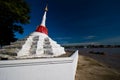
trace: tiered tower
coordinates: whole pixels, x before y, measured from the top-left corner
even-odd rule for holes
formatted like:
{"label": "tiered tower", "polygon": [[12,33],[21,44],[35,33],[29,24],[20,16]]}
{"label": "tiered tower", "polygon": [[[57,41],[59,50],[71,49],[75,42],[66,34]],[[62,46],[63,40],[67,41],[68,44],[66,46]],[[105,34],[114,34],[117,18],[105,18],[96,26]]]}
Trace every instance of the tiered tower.
{"label": "tiered tower", "polygon": [[42,21],[40,25],[38,26],[37,27],[35,31],[36,32],[34,32],[28,36],[27,40],[26,40],[24,45],[23,45],[21,50],[17,53],[17,57],[19,58],[23,58],[36,57],[50,57],[59,56],[63,54],[65,54],[64,48],[62,47],[53,40],[48,36],[48,30],[45,24],[46,20],[46,15],[48,10],[47,6],[46,6]]}

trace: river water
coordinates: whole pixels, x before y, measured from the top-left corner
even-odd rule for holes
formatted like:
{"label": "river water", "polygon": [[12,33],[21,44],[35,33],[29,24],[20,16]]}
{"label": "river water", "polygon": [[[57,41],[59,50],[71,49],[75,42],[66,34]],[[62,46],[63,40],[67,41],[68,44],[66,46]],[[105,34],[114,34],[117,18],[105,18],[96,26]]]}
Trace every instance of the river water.
{"label": "river water", "polygon": [[[90,57],[104,64],[105,64],[110,68],[114,69],[119,72],[120,72],[120,48],[81,48],[75,49],[76,48],[72,49],[68,49],[71,50],[79,50],[79,54],[85,56]],[[97,52],[103,52],[104,54],[105,55],[95,54],[90,54],[90,51]]]}
{"label": "river water", "polygon": [[80,53],[84,53],[85,54],[91,52],[89,51],[99,52],[103,52],[107,54],[120,54],[120,48],[71,48],[66,50],[76,51],[74,50],[79,50]]}

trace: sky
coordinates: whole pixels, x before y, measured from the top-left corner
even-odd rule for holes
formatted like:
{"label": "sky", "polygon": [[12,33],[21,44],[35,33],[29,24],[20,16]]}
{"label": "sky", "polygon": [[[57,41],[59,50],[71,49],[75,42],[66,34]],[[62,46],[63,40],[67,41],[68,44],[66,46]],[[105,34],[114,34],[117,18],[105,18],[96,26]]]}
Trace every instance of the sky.
{"label": "sky", "polygon": [[[46,26],[48,29],[49,36],[54,40],[61,44],[77,43],[86,44],[109,44],[120,45],[120,0],[48,0],[48,11],[47,15]],[[38,24],[39,25],[41,23],[42,17],[44,13],[44,9],[46,4],[46,0],[26,0],[31,10],[30,17],[31,15],[30,24],[23,25],[24,31],[24,35],[16,34],[16,37],[21,38],[25,38],[23,37],[29,36],[30,33],[34,32]]]}

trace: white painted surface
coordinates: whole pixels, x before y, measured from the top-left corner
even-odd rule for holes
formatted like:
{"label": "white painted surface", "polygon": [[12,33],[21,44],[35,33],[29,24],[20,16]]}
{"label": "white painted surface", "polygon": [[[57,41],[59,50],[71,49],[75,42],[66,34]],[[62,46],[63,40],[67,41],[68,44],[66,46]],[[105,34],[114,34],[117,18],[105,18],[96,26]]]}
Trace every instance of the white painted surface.
{"label": "white painted surface", "polygon": [[41,24],[42,26],[46,27],[45,23],[46,21],[46,14],[47,12],[45,10],[43,17]]}
{"label": "white painted surface", "polygon": [[[63,47],[58,44],[57,43],[57,42],[53,40],[47,35],[43,33],[37,32],[33,32],[27,39],[25,43],[22,47],[22,49],[17,53],[18,57],[18,58],[22,58],[25,57],[23,58],[36,57],[51,57],[58,56],[64,54],[65,54],[65,52],[64,47]],[[45,38],[48,38],[49,39],[53,54],[54,55],[49,54],[51,55],[47,54],[49,55],[44,54],[44,48],[43,47]],[[33,44],[32,43],[34,42],[33,38],[37,36],[39,36],[39,40],[37,42],[37,46],[36,53],[32,54],[30,52],[31,47]]]}
{"label": "white painted surface", "polygon": [[74,80],[75,78],[76,69],[78,60],[78,51],[76,51],[71,57],[59,58],[52,58],[40,59],[36,59],[22,60],[0,61],[0,80]]}

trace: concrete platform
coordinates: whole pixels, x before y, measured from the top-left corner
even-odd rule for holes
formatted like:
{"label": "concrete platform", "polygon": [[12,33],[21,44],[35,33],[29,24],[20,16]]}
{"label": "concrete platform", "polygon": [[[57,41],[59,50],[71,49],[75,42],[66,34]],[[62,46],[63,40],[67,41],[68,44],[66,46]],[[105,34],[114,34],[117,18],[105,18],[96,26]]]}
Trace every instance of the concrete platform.
{"label": "concrete platform", "polygon": [[17,60],[0,61],[0,80],[75,80],[76,68],[77,68],[78,56],[78,51],[76,51],[73,55],[69,57],[59,58],[53,58],[33,59]]}

